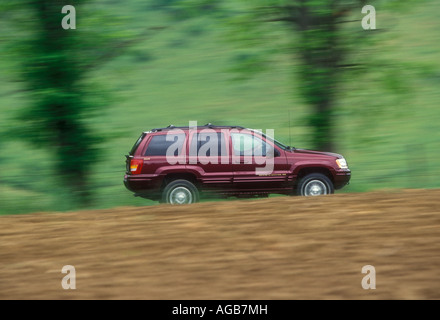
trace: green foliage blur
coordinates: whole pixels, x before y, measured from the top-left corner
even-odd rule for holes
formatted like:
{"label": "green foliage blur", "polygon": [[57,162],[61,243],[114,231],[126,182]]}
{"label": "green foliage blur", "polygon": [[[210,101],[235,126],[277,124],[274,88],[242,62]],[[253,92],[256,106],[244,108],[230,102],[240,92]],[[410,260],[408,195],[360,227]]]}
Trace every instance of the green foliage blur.
{"label": "green foliage blur", "polygon": [[[73,143],[81,142],[92,199],[89,208],[150,205],[156,203],[133,197],[123,186],[126,154],[142,131],[169,125],[188,125],[189,121],[229,125],[233,124],[260,129],[274,129],[276,139],[299,148],[314,148],[316,139],[311,120],[315,116],[310,104],[315,91],[302,76],[318,70],[309,70],[300,62],[305,36],[284,22],[260,13],[260,9],[275,1],[242,2],[229,0],[182,1],[174,0],[87,0],[77,7],[77,30],[61,30],[61,4],[59,10],[59,31],[66,33],[65,60],[58,60],[60,70],[67,68],[78,75],[75,85],[60,94],[46,86],[38,68],[29,75],[27,65],[43,58],[42,66],[56,58],[53,50],[40,55],[31,44],[42,36],[35,27],[39,20],[26,0],[5,0],[0,5],[0,69],[0,214],[77,210],[79,206],[69,186],[71,181],[58,174],[60,168],[75,175],[75,158],[57,157],[56,148],[57,139],[51,133],[53,121],[59,120],[58,114],[43,110],[45,98],[69,105],[85,135],[69,136]],[[361,6],[351,13],[338,36],[350,48],[345,64],[356,66],[338,74],[333,105],[331,126],[335,151],[345,156],[353,173],[351,184],[340,192],[362,192],[372,190],[403,188],[438,188],[440,177],[439,90],[440,78],[438,0],[408,1],[406,6],[395,6],[386,1],[376,1],[378,31],[370,32],[361,29]]]}

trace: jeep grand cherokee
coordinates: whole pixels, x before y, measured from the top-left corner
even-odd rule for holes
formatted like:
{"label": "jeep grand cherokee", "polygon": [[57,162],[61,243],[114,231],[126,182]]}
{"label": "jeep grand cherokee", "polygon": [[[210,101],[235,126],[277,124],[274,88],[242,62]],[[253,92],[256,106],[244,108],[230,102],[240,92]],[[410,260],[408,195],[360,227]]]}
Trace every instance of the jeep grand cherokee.
{"label": "jeep grand cherokee", "polygon": [[209,124],[204,126],[192,127],[177,127],[171,126],[143,132],[126,157],[126,173],[124,179],[125,187],[137,196],[171,204],[189,204],[199,201],[200,195],[213,193],[225,196],[250,197],[266,197],[270,194],[313,196],[331,194],[349,183],[351,173],[343,156],[333,153],[299,149],[287,146],[258,131],[236,126],[216,126]]}

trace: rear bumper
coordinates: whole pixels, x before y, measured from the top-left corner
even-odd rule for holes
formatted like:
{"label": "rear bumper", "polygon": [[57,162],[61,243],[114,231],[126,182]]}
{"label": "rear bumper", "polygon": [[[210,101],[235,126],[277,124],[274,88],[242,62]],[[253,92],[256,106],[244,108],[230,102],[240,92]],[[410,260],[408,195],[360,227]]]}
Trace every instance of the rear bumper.
{"label": "rear bumper", "polygon": [[159,192],[161,182],[158,176],[154,177],[142,175],[130,176],[132,175],[124,175],[124,185],[128,190],[137,194],[146,194],[151,193],[151,194]]}
{"label": "rear bumper", "polygon": [[340,189],[349,184],[351,177],[351,171],[347,169],[346,170],[342,170],[338,171],[335,172],[334,181],[334,188],[336,189]]}

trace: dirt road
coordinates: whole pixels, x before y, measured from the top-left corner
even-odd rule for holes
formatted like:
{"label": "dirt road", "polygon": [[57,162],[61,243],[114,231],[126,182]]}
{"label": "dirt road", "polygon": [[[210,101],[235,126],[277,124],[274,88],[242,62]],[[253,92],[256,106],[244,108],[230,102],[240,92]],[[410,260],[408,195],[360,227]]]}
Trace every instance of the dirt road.
{"label": "dirt road", "polygon": [[[440,299],[440,190],[401,190],[378,193],[344,194],[312,198],[286,197],[253,200],[206,203],[178,207],[174,206],[132,207],[70,213],[43,213],[0,217],[0,299],[284,299]],[[62,289],[62,280],[66,275],[60,271],[64,265],[74,265],[76,273],[76,290]],[[363,290],[361,283],[363,278],[373,274],[360,272],[365,265],[374,266],[376,273],[376,290]]]}

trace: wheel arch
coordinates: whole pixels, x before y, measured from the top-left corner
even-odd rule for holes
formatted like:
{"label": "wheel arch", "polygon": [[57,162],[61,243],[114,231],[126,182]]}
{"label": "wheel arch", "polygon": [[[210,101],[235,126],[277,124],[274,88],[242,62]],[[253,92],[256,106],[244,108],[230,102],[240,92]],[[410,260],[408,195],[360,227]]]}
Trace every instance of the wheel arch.
{"label": "wheel arch", "polygon": [[163,178],[160,190],[162,192],[166,185],[173,181],[178,180],[186,180],[194,184],[198,189],[200,188],[198,180],[196,174],[195,174],[191,172],[170,172],[166,174],[165,174]]}
{"label": "wheel arch", "polygon": [[314,173],[319,173],[324,175],[330,179],[330,180],[333,184],[335,183],[333,174],[329,168],[321,166],[313,166],[309,167],[304,167],[300,169],[299,169],[294,186],[297,187],[299,182],[301,181],[301,179],[307,175]]}

